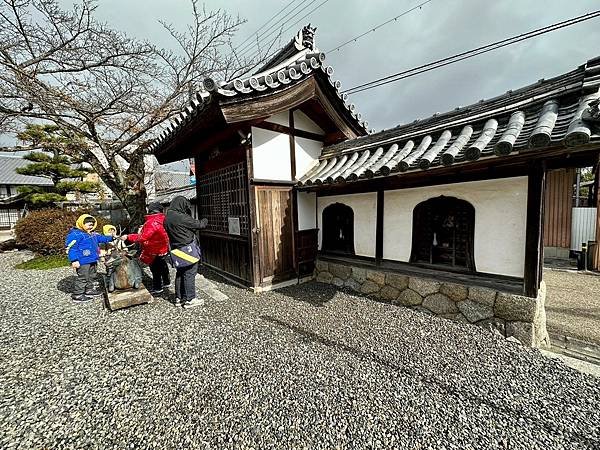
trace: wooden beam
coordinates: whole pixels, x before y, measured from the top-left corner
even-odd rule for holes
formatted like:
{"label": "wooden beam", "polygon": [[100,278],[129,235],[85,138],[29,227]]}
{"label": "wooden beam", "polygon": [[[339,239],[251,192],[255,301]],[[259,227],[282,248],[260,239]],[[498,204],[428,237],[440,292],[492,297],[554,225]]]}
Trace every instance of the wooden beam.
{"label": "wooden beam", "polygon": [[263,122],[253,125],[257,128],[259,128],[284,134],[291,136],[295,136],[319,142],[323,142],[325,136],[319,134],[297,129],[290,127],[270,122],[264,121]]}
{"label": "wooden beam", "polygon": [[526,224],[525,260],[524,269],[524,295],[531,297],[537,297],[541,279],[541,269],[543,254],[543,216],[544,204],[545,168],[542,162],[536,162],[529,168],[528,181],[527,213]]}
{"label": "wooden beam", "polygon": [[377,193],[377,201],[376,224],[376,248],[375,252],[376,260],[378,266],[383,258],[383,252],[384,222],[384,191],[380,189]]}
{"label": "wooden beam", "polygon": [[228,102],[225,100],[220,105],[222,114],[228,124],[240,122],[246,122],[254,119],[266,117],[285,111],[298,106],[314,97],[316,84],[313,77],[308,77],[303,81],[292,86],[269,95],[264,95],[253,99],[233,97],[232,101]]}
{"label": "wooden beam", "polygon": [[290,155],[291,175],[291,179],[294,180],[296,179],[296,165],[295,144],[295,140],[294,117],[294,109],[290,109],[288,113],[289,113],[289,129]]}

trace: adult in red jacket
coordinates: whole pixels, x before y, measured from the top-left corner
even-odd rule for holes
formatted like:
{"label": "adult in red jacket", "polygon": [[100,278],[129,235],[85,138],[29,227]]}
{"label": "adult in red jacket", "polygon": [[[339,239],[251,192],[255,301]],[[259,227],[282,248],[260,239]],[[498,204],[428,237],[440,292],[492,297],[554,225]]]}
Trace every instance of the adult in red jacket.
{"label": "adult in red jacket", "polygon": [[146,215],[145,222],[138,233],[130,234],[122,237],[132,242],[140,242],[141,248],[140,261],[150,266],[153,277],[153,285],[150,292],[154,294],[162,292],[164,288],[170,286],[170,276],[166,258],[169,251],[169,239],[163,224],[165,219],[162,205],[156,201],[148,205],[148,215]]}

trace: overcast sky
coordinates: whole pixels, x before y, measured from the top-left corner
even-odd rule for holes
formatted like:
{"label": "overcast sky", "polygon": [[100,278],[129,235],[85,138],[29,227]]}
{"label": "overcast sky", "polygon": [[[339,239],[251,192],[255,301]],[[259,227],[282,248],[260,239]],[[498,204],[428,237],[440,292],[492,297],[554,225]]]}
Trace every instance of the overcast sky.
{"label": "overcast sky", "polygon": [[[283,38],[287,42],[302,25],[309,22],[317,28],[317,45],[327,56],[326,62],[335,68],[334,76],[346,88],[466,50],[592,11],[600,8],[599,0],[435,0],[337,51],[327,52],[347,40],[419,4],[425,0],[327,0],[322,6],[287,32]],[[600,18],[563,29],[437,70],[350,96],[372,128],[379,130],[472,103],[573,69],[600,54]],[[168,38],[160,29],[157,20],[162,19],[183,30],[190,19],[190,0],[99,0],[98,17],[115,27],[139,38],[145,38],[164,46],[170,46]],[[205,0],[206,9],[221,8],[246,20],[237,33],[236,42],[240,43],[290,2],[289,12],[303,0]],[[286,29],[324,0],[316,0],[298,15],[284,24]],[[61,0],[64,5],[72,5],[72,0]]]}
{"label": "overcast sky", "polygon": [[[290,2],[286,12],[301,13],[282,22],[285,29],[323,2],[322,6],[285,33],[282,40],[289,41],[298,29],[309,22],[317,28],[316,39],[318,48],[326,53],[326,62],[335,68],[334,78],[339,79],[344,89],[460,52],[599,9],[600,0],[434,0],[336,52],[328,52],[346,41],[419,4],[425,0],[309,0],[306,6],[293,11],[304,0],[205,0],[206,9],[222,9],[247,21],[237,31],[235,42],[240,43]],[[380,130],[476,102],[573,69],[600,54],[600,18],[588,21],[430,72],[353,95],[351,99],[371,127]],[[98,0],[97,18],[137,38],[147,39],[161,46],[169,47],[173,44],[157,22],[162,19],[183,31],[190,20],[190,0]],[[74,0],[59,0],[64,7],[70,7]]]}

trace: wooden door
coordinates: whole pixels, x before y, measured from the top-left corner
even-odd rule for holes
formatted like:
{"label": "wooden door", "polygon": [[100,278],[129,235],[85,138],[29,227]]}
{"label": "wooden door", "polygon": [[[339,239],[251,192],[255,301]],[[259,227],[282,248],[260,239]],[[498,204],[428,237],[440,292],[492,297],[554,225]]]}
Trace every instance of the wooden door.
{"label": "wooden door", "polygon": [[258,243],[260,263],[260,278],[261,284],[268,284],[288,280],[296,276],[294,265],[294,244],[292,187],[257,187],[256,196],[258,217]]}

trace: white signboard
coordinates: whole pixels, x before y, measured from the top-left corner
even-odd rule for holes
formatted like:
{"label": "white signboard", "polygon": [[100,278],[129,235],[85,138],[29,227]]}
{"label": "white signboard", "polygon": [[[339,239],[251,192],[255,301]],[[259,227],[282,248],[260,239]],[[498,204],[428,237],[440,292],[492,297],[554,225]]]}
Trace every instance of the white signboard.
{"label": "white signboard", "polygon": [[228,217],[228,224],[229,234],[236,235],[240,235],[240,222],[239,217]]}

